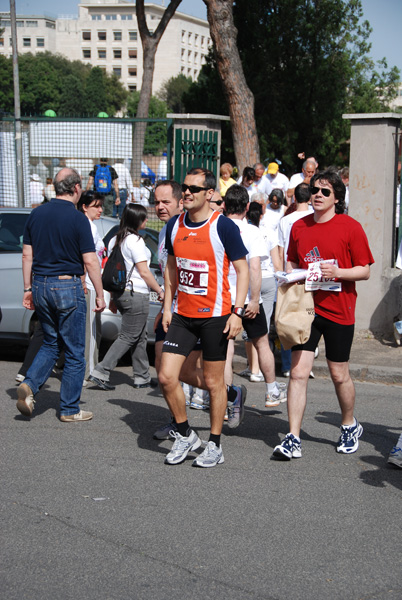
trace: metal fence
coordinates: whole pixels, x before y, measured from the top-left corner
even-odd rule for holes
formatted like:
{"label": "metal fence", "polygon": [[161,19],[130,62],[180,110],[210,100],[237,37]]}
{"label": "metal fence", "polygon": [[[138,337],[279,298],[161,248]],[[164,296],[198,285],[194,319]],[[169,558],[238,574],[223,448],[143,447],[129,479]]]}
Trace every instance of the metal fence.
{"label": "metal fence", "polygon": [[[118,162],[123,162],[130,171],[137,198],[142,189],[152,187],[156,180],[170,178],[171,174],[172,139],[172,121],[168,119],[69,119],[34,117],[21,118],[22,158],[21,170],[24,194],[22,199],[18,198],[17,187],[17,165],[15,149],[15,120],[11,117],[3,117],[0,121],[0,205],[6,207],[24,206],[29,207],[43,200],[43,194],[51,194],[52,180],[59,170],[65,166],[78,170],[82,176],[83,188],[87,185],[89,174],[95,164],[99,164],[100,158],[107,158],[110,166]],[[142,154],[136,147],[135,124],[146,122],[145,140]],[[137,156],[135,163],[131,157]]]}

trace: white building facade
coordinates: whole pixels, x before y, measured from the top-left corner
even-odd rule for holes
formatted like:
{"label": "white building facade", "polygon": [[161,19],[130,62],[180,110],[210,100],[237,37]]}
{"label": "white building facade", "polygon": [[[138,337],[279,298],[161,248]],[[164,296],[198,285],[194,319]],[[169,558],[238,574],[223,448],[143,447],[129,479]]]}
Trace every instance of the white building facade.
{"label": "white building facade", "polygon": [[[17,40],[19,53],[28,52],[36,53],[46,51],[62,54],[71,60],[78,60],[101,68],[118,76],[126,88],[132,91],[141,89],[143,54],[135,11],[135,3],[121,0],[90,0],[79,5],[79,18],[61,16],[55,20],[42,16],[17,16]],[[157,92],[164,81],[181,73],[195,81],[198,76],[211,42],[208,22],[176,11],[169,23],[160,41],[156,55],[153,85],[153,93]],[[8,13],[0,13],[0,27],[5,29],[0,41],[0,53],[7,57],[12,55],[10,18]],[[150,31],[155,31],[163,15],[164,7],[153,4],[145,4],[147,25]]]}

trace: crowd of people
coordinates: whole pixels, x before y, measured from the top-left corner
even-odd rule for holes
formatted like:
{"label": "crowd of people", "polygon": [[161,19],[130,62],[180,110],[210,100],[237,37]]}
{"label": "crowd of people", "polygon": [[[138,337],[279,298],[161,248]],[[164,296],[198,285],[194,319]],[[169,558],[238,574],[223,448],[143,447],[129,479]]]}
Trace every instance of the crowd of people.
{"label": "crowd of people", "polygon": [[[197,394],[196,407],[210,410],[210,435],[203,451],[192,460],[195,467],[213,467],[224,462],[221,435],[225,418],[230,429],[238,428],[244,418],[247,387],[233,385],[232,363],[235,338],[243,331],[248,357],[248,369],[242,374],[252,381],[265,381],[265,406],[269,408],[287,402],[289,431],[282,442],[273,449],[273,456],[283,461],[302,457],[300,432],[307,399],[307,385],[320,337],[324,338],[327,363],[341,410],[340,435],[336,450],[344,455],[356,452],[363,429],[355,416],[355,389],[349,373],[349,356],[353,339],[356,296],[355,281],[368,279],[373,258],[362,226],[346,214],[346,172],[339,174],[333,167],[320,172],[313,156],[304,161],[302,171],[288,180],[276,162],[246,167],[236,182],[230,164],[222,164],[218,188],[214,173],[200,167],[189,170],[182,184],[166,180],[157,182],[154,193],[155,212],[164,225],[159,237],[159,260],[164,279],[164,290],[149,271],[149,252],[138,232],[147,220],[147,208],[140,202],[127,202],[122,212],[119,232],[110,242],[108,252],[117,244],[122,252],[127,273],[126,289],[112,297],[113,307],[122,314],[122,331],[102,361],[98,363],[99,315],[105,307],[100,260],[104,249],[93,222],[103,210],[106,196],[114,186],[114,206],[118,208],[123,198],[118,184],[123,172],[103,183],[105,194],[94,189],[108,162],[102,161],[91,173],[86,192],[82,193],[80,175],[74,169],[62,168],[54,178],[55,198],[30,213],[23,239],[24,307],[36,310],[43,330],[43,343],[18,389],[17,410],[30,418],[37,393],[50,374],[62,349],[66,353],[60,393],[60,419],[65,422],[91,420],[92,412],[80,410],[79,401],[83,384],[90,381],[105,391],[114,389],[108,378],[120,358],[128,349],[132,355],[135,388],[152,385],[146,353],[146,325],[150,289],[157,293],[162,308],[155,322],[155,364],[159,385],[171,413],[170,419],[154,433],[155,439],[171,439],[173,444],[164,461],[172,466],[181,463],[203,444],[188,420],[187,407]],[[277,288],[275,272],[302,268],[318,275],[314,297],[315,315],[307,343],[282,351],[282,374],[289,377],[289,386],[276,380],[274,358],[268,336]],[[402,467],[402,450],[395,447],[389,461]]]}

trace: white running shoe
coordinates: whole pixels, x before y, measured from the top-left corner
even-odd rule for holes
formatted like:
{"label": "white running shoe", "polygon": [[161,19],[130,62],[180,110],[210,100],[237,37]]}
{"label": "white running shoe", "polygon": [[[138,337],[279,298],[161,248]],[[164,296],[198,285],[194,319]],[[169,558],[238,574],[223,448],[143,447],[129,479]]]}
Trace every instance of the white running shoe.
{"label": "white running shoe", "polygon": [[173,433],[175,440],[171,451],[167,455],[164,463],[174,465],[182,463],[186,458],[188,453],[193,450],[195,450],[201,446],[201,440],[195,432],[192,429],[188,437],[183,436],[177,431]]}
{"label": "white running shoe", "polygon": [[264,381],[264,377],[260,370],[259,373],[255,374],[256,373],[251,373],[249,377],[250,382],[260,382]]}
{"label": "white running shoe", "polygon": [[274,407],[279,405],[279,404],[287,401],[287,388],[285,383],[277,383],[279,390],[279,394],[270,393],[266,392],[265,403],[265,407]]}
{"label": "white running shoe", "polygon": [[209,441],[201,455],[200,455],[193,461],[192,466],[201,467],[213,467],[224,462],[224,458],[221,446],[219,447],[216,446],[215,442]]}

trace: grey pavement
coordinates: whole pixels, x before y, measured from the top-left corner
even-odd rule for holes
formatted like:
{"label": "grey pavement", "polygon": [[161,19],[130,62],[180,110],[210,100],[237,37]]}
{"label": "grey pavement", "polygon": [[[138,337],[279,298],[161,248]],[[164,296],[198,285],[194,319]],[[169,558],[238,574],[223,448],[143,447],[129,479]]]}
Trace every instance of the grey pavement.
{"label": "grey pavement", "polygon": [[[282,463],[271,458],[272,450],[287,431],[286,405],[270,410],[264,409],[264,384],[249,384],[245,421],[238,430],[232,431],[225,426],[222,445],[226,462],[212,469],[193,469],[190,459],[175,467],[163,463],[172,442],[152,440],[152,432],[169,417],[167,409],[159,392],[132,389],[129,366],[119,366],[112,375],[116,390],[104,393],[93,387],[83,391],[83,408],[94,411],[94,420],[83,423],[62,423],[57,419],[59,379],[52,376],[37,397],[34,419],[28,420],[17,412],[15,378],[21,358],[3,354],[0,369],[3,392],[1,399],[1,508],[0,587],[3,600],[126,599],[184,599],[339,600],[396,600],[402,598],[401,508],[402,492],[402,470],[387,464],[387,455],[402,429],[401,386],[392,384],[357,382],[357,416],[365,428],[357,454],[347,456],[336,454],[335,446],[339,433],[340,416],[332,384],[324,375],[309,382],[309,398],[302,435],[303,458]],[[190,422],[204,440],[208,435],[208,413],[190,410]]]}

